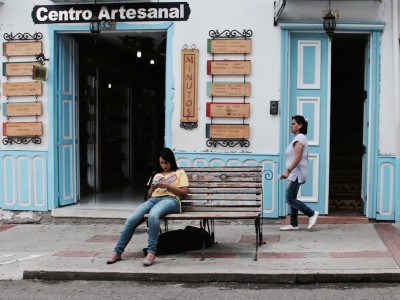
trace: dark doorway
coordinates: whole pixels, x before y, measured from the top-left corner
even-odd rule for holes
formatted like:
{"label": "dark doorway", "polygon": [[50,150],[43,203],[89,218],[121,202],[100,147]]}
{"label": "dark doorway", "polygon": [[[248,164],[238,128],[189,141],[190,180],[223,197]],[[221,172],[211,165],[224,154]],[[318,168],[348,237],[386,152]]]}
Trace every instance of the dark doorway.
{"label": "dark doorway", "polygon": [[329,210],[330,214],[350,214],[361,215],[363,210],[361,194],[362,176],[363,136],[363,110],[365,98],[364,84],[365,78],[365,53],[368,41],[368,35],[356,34],[334,34],[332,38],[331,113],[330,154]]}
{"label": "dark doorway", "polygon": [[80,184],[81,198],[89,195],[112,192],[128,186],[142,195],[148,179],[153,169],[157,154],[164,145],[165,117],[165,64],[166,32],[129,32],[115,33],[101,33],[95,41],[90,34],[74,34],[79,50],[79,152]]}

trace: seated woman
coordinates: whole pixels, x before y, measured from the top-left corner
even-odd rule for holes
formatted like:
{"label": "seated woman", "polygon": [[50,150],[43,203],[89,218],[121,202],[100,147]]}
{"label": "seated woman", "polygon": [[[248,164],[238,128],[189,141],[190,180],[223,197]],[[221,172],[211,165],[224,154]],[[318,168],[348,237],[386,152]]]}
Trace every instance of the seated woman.
{"label": "seated woman", "polygon": [[144,221],[144,215],[149,213],[148,220],[148,245],[147,250],[148,254],[143,262],[143,266],[150,266],[154,263],[160,227],[160,219],[166,215],[172,213],[179,213],[181,209],[180,204],[180,199],[187,196],[189,189],[188,178],[184,170],[177,167],[176,160],[173,152],[168,148],[163,148],[159,155],[159,164],[156,169],[156,173],[151,183],[148,193],[149,198],[143,203],[128,217],[126,221],[120,237],[114,249],[114,254],[106,263],[111,264],[121,260],[121,256],[132,237],[136,228]]}

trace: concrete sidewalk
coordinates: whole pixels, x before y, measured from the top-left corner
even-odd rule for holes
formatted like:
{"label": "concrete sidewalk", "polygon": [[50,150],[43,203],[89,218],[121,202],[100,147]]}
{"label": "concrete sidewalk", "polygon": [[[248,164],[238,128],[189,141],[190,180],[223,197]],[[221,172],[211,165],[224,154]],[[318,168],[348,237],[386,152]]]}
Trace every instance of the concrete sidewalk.
{"label": "concrete sidewalk", "polygon": [[[159,256],[152,267],[142,267],[144,256],[141,249],[147,246],[147,228],[143,225],[139,227],[123,256],[123,260],[111,265],[106,265],[106,260],[110,257],[122,226],[121,224],[89,224],[85,225],[69,224],[12,224],[0,225],[0,279],[89,280],[148,280],[190,282],[224,281],[229,282],[308,283],[317,282],[400,282],[400,225],[391,223],[345,224],[318,224],[311,230],[303,229],[293,232],[279,232],[280,225],[263,225],[263,232],[266,244],[259,247],[258,261],[253,261],[255,250],[255,238],[254,225],[240,224],[220,224],[216,223],[216,244],[206,250],[206,260],[200,261],[201,251],[194,251],[173,255]],[[170,230],[181,228],[188,224],[176,223],[170,225]]]}

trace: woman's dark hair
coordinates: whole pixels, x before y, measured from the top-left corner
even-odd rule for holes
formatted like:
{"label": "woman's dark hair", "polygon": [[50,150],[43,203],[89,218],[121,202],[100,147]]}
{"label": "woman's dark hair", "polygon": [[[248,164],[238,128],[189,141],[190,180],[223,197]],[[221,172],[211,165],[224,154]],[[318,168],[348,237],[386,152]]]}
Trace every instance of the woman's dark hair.
{"label": "woman's dark hair", "polygon": [[299,132],[305,135],[307,134],[308,124],[308,123],[303,116],[299,115],[294,115],[296,116],[292,116],[292,120],[294,119],[299,125],[303,125],[302,126],[299,130]]}
{"label": "woman's dark hair", "polygon": [[162,148],[160,152],[157,159],[156,163],[156,167],[155,169],[156,173],[163,172],[163,170],[160,165],[159,160],[160,157],[171,164],[171,171],[176,171],[178,168],[176,161],[175,156],[172,150],[168,148]]}

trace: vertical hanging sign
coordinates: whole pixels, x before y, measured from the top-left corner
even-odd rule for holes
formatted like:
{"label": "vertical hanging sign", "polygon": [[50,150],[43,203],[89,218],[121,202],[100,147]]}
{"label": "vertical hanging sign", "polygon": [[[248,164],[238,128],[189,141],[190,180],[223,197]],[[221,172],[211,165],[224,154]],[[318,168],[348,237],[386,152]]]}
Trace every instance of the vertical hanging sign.
{"label": "vertical hanging sign", "polygon": [[197,128],[198,118],[198,63],[199,49],[182,49],[181,58],[182,68],[181,91],[181,122],[180,127],[186,129],[190,129]]}

